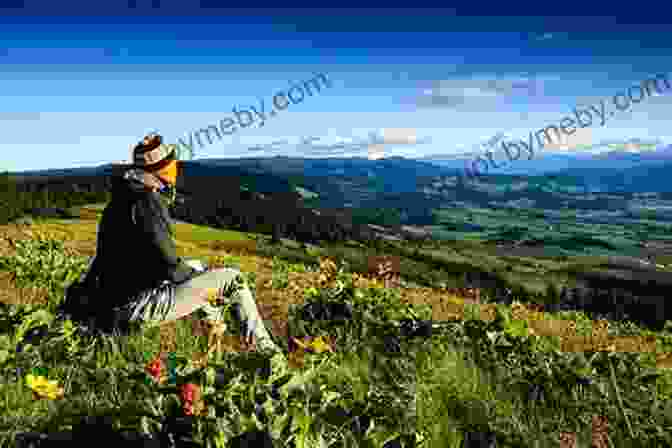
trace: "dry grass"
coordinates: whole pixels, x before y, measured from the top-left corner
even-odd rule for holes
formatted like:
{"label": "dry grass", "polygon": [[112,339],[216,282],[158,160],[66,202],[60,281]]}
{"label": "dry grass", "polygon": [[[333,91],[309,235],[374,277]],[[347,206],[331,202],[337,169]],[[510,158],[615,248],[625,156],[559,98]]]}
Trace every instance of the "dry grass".
{"label": "dry grass", "polygon": [[46,304],[48,294],[46,288],[20,288],[16,286],[12,278],[12,274],[8,272],[0,271],[0,302],[13,305],[34,303],[37,304]]}

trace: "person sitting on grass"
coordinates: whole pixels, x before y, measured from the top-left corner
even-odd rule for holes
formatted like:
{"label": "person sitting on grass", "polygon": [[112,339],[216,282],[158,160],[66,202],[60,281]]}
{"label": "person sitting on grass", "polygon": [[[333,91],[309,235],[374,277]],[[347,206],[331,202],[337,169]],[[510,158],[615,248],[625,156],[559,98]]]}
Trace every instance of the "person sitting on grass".
{"label": "person sitting on grass", "polygon": [[88,308],[75,298],[65,297],[71,308],[78,308],[90,316],[102,317],[102,322],[114,322],[112,328],[129,328],[131,324],[157,325],[177,320],[200,310],[210,325],[217,325],[221,318],[221,309],[208,303],[209,294],[216,291],[218,301],[229,300],[237,305],[240,327],[247,342],[255,344],[257,349],[284,356],[264,326],[251,293],[240,272],[232,268],[208,269],[192,261],[186,261],[176,256],[176,245],[172,238],[172,223],[168,208],[161,195],[167,191],[175,191],[180,165],[175,153],[175,145],[163,144],[161,135],[149,135],[133,148],[133,163],[118,166],[112,176],[112,199],[104,210],[98,231],[96,254],[79,287],[89,298]]}

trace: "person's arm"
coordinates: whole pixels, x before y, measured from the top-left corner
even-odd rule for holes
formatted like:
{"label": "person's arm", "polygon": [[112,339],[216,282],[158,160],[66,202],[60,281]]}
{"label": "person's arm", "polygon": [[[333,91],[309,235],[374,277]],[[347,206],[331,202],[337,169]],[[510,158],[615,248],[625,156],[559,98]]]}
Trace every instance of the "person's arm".
{"label": "person's arm", "polygon": [[183,262],[176,254],[176,247],[174,242],[170,233],[170,218],[166,211],[158,199],[152,195],[147,195],[146,199],[144,199],[136,204],[134,211],[134,217],[135,221],[141,228],[159,255],[164,265],[168,267],[168,275],[170,280],[176,283],[181,283],[195,276],[198,272]]}

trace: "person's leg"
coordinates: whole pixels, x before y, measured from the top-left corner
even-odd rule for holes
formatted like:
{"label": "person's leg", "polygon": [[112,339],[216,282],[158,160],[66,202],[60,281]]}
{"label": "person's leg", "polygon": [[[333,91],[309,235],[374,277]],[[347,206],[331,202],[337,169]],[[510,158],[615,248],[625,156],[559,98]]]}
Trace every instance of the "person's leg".
{"label": "person's leg", "polygon": [[115,319],[133,325],[146,326],[159,325],[185,317],[199,310],[203,311],[209,320],[218,321],[221,317],[220,308],[212,306],[208,303],[209,294],[213,291],[220,297],[226,298],[239,305],[242,316],[237,316],[246,337],[253,336],[258,350],[271,352],[271,378],[281,378],[289,372],[286,356],[280,348],[273,342],[260,317],[254,299],[238,270],[225,268],[208,271],[157,296],[153,294],[147,297],[143,297],[116,313]]}
{"label": "person's leg", "polygon": [[206,272],[176,287],[175,305],[162,321],[176,320],[191,314],[198,310],[202,310],[206,315],[206,320],[216,321],[220,320],[221,309],[208,303],[209,294],[215,293],[218,298],[224,298],[240,305],[241,316],[239,316],[245,338],[254,337],[258,349],[263,350],[280,351],[266,329],[260,316],[254,299],[241,274],[238,270],[229,268],[221,268]]}

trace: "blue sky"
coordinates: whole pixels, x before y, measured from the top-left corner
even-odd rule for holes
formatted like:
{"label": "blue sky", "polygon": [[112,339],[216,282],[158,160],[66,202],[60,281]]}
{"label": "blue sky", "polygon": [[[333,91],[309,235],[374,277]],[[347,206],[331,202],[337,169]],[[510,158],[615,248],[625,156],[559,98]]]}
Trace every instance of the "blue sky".
{"label": "blue sky", "polygon": [[[293,156],[399,156],[410,157],[478,151],[479,144],[499,133],[523,139],[532,131],[560,122],[577,105],[594,105],[657,73],[671,73],[669,27],[665,5],[619,11],[612,6],[608,17],[601,6],[548,5],[537,6],[538,11],[506,5],[470,5],[453,9],[393,9],[389,8],[341,9],[226,10],[213,1],[137,0],[133,9],[125,1],[103,6],[86,3],[7,0],[0,14],[0,155],[0,168],[12,171],[87,166],[130,159],[130,147],[149,130],[159,130],[171,144],[232,115],[232,107],[247,108],[264,100],[270,110],[273,96],[322,72],[332,85],[268,118],[261,127],[256,123],[204,146],[193,145],[196,158],[288,155]],[[637,139],[672,144],[670,93],[651,96],[610,118],[604,126],[594,124],[560,151]],[[556,16],[578,10],[581,17]]]}

